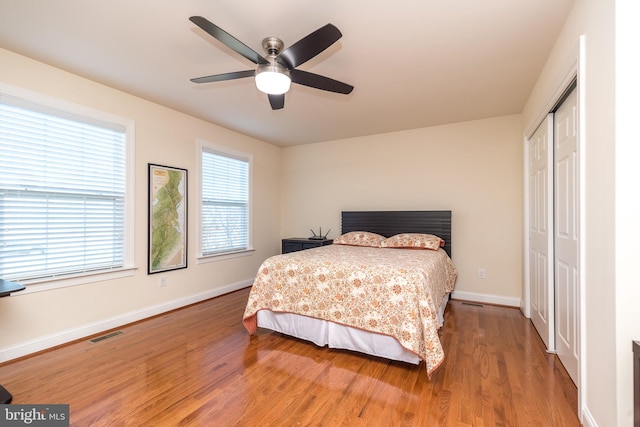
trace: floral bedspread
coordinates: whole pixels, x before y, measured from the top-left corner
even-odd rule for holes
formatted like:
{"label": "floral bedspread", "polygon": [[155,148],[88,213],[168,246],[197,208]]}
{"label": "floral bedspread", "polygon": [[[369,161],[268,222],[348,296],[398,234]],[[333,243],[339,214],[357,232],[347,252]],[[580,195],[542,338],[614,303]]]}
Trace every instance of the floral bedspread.
{"label": "floral bedspread", "polygon": [[299,314],[322,319],[361,329],[395,337],[405,348],[413,352],[426,362],[428,376],[443,362],[444,354],[438,335],[437,307],[445,294],[452,291],[457,277],[456,269],[444,250],[424,250],[331,245],[272,257],[264,261],[258,272],[251,291],[243,318],[244,327],[252,334],[257,330],[256,314],[261,309]]}

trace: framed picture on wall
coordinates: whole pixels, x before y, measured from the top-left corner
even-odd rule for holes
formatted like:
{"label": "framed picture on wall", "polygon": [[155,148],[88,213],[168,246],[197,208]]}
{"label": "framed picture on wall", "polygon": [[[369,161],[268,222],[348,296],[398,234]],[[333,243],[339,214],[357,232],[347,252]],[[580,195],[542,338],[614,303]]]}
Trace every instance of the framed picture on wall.
{"label": "framed picture on wall", "polygon": [[163,272],[187,267],[187,169],[177,168],[149,163],[148,168],[148,202],[149,225],[148,236],[148,274]]}

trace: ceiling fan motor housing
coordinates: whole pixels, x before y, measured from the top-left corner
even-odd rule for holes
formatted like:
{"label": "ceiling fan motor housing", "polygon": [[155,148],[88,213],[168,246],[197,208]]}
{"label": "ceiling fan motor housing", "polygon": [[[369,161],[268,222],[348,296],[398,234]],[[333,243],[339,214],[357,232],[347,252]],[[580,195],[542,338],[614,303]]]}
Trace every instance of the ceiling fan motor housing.
{"label": "ceiling fan motor housing", "polygon": [[262,46],[268,54],[267,58],[270,64],[259,64],[256,70],[255,76],[256,86],[262,92],[272,95],[281,95],[285,93],[289,90],[291,82],[291,77],[288,69],[275,60],[284,47],[284,44],[281,39],[274,37],[269,37],[262,40]]}
{"label": "ceiling fan motor housing", "polygon": [[270,55],[276,56],[284,49],[284,44],[282,40],[276,37],[268,37],[262,40],[262,45],[265,51]]}

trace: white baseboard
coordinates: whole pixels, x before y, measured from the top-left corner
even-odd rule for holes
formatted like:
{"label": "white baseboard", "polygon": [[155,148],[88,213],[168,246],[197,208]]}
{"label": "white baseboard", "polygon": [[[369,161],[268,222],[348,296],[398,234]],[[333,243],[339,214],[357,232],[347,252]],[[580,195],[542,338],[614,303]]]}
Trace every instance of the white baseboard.
{"label": "white baseboard", "polygon": [[584,427],[598,427],[598,425],[591,414],[587,408],[583,408],[582,413],[582,418],[581,422]]}
{"label": "white baseboard", "polygon": [[81,326],[71,329],[40,337],[8,347],[0,348],[0,363],[8,361],[80,339],[157,315],[179,308],[251,286],[253,279],[243,281],[228,285],[153,306],[148,307]]}
{"label": "white baseboard", "polygon": [[521,298],[508,297],[496,295],[476,293],[472,292],[460,291],[456,291],[454,290],[451,295],[452,299],[499,305],[505,306],[516,307],[520,307],[521,302]]}

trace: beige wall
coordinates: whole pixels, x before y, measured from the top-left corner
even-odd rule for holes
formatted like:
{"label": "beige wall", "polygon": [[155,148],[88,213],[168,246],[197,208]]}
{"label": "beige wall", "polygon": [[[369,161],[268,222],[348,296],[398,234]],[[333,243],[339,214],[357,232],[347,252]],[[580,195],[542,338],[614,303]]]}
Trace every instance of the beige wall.
{"label": "beige wall", "polygon": [[[637,267],[640,256],[640,199],[638,195],[638,183],[640,183],[640,169],[637,164],[640,157],[640,145],[638,141],[638,108],[637,103],[640,96],[640,63],[637,58],[637,42],[640,38],[640,28],[636,19],[640,14],[640,3],[636,1],[617,1],[615,13],[616,66],[615,75],[615,121],[615,158],[616,206],[615,223],[616,245],[616,293],[615,319],[616,329],[616,387],[618,398],[617,403],[618,425],[632,425],[633,415],[633,386],[632,381],[633,369],[630,358],[630,344],[632,340],[640,341],[640,311],[637,306],[640,299],[640,290]],[[592,347],[595,351],[596,343]]]}
{"label": "beige wall", "polygon": [[[17,293],[0,301],[0,361],[54,343],[129,321],[188,302],[250,284],[261,262],[279,251],[280,213],[279,171],[281,148],[232,132],[217,126],[65,72],[4,50],[0,50],[0,81],[15,86],[135,120],[135,264],[137,269],[132,277],[33,293]],[[253,228],[255,253],[250,256],[204,264],[196,263],[196,188],[197,138],[253,155]],[[147,275],[147,163],[155,163],[189,169],[188,250],[188,268],[164,273],[167,280],[167,287],[158,287],[158,275]]]}
{"label": "beige wall", "polygon": [[637,80],[637,41],[640,37],[640,30],[635,19],[639,11],[636,2],[627,1],[577,0],[574,7],[523,112],[523,124],[532,124],[540,114],[566,68],[566,63],[575,57],[575,49],[581,36],[584,40],[581,89],[583,146],[582,155],[584,233],[582,254],[583,340],[581,398],[579,411],[585,426],[633,426],[633,377],[631,345],[633,339],[640,339],[640,312],[637,308],[640,292],[637,276],[637,262],[640,252],[637,241],[640,233],[637,185],[640,180],[640,171],[636,164],[639,153],[637,135],[637,100],[640,95]]}
{"label": "beige wall", "polygon": [[[461,298],[499,302],[518,306],[521,297],[522,199],[522,159],[521,116],[513,115],[463,123],[285,148],[282,157],[282,237],[309,236],[311,228],[331,229],[330,238],[340,234],[340,211],[345,210],[413,210],[452,209],[453,257],[459,272],[456,292]],[[477,279],[477,270],[481,267],[486,269],[486,279]]]}

